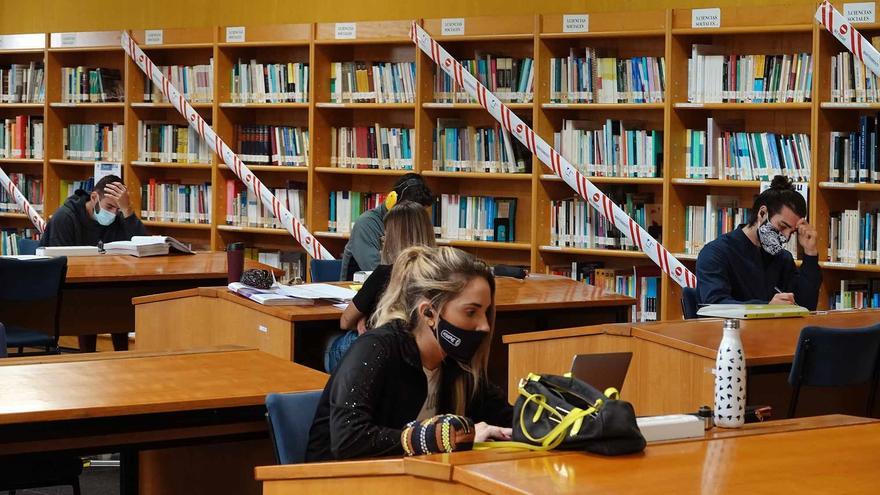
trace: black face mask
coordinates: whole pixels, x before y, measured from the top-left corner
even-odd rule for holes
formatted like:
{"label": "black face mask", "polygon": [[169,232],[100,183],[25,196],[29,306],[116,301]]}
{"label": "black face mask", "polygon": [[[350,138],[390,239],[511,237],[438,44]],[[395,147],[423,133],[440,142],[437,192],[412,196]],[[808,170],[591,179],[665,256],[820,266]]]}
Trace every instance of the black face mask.
{"label": "black face mask", "polygon": [[482,331],[462,329],[450,323],[441,317],[436,328],[436,335],[440,345],[446,355],[454,359],[460,363],[469,364],[474,355],[482,343],[487,333]]}

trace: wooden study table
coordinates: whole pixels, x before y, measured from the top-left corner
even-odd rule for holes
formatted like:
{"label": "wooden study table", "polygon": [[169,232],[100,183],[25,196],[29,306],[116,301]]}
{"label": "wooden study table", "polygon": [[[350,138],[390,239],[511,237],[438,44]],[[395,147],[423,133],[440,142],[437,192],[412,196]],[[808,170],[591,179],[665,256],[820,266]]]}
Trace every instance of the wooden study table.
{"label": "wooden study table", "polygon": [[[588,326],[504,336],[510,352],[508,391],[510,400],[515,400],[517,380],[530,372],[560,374],[569,371],[572,357],[578,353],[633,352],[633,357],[622,392],[623,398],[632,402],[638,415],[668,414],[695,411],[702,405],[712,405],[714,380],[712,372],[718,345],[722,336],[722,319],[700,319],[696,320]],[[751,405],[764,404],[773,406],[773,417],[785,417],[791,392],[787,378],[801,328],[809,325],[846,328],[869,326],[880,321],[880,310],[861,310],[857,311],[823,312],[806,317],[741,321],[741,333],[748,371],[747,401]],[[804,389],[798,407],[798,415],[818,414],[832,406],[864,414],[867,386],[859,389],[819,390]]]}
{"label": "wooden study table", "polygon": [[0,457],[52,451],[66,451],[83,455],[122,451],[122,493],[160,494],[177,493],[259,493],[259,487],[252,477],[253,466],[275,462],[265,420],[265,394],[323,389],[328,375],[252,349],[229,347],[198,351],[151,353],[125,352],[0,359]]}
{"label": "wooden study table", "polygon": [[622,493],[792,493],[876,493],[880,482],[876,469],[880,456],[880,421],[836,415],[756,424],[736,430],[712,430],[703,438],[649,444],[644,453],[626,456],[608,457],[567,451],[539,452],[504,450],[474,451],[406,458],[259,467],[255,471],[256,478],[263,482],[263,495],[356,493],[364,494],[414,493],[475,494]]}
{"label": "wooden study table", "polygon": [[[324,344],[329,331],[338,330],[338,322],[342,310],[322,301],[313,306],[266,307],[230,292],[224,287],[201,288],[134,298],[138,350],[170,350],[212,345],[235,344],[254,347],[274,355],[322,369]],[[628,320],[634,300],[628,297],[603,293],[600,289],[560,277],[537,276],[522,280],[500,277],[496,281],[496,335],[491,352],[492,365],[489,376],[498,383],[506,383],[507,365],[507,350],[501,341],[501,336],[517,332]]]}

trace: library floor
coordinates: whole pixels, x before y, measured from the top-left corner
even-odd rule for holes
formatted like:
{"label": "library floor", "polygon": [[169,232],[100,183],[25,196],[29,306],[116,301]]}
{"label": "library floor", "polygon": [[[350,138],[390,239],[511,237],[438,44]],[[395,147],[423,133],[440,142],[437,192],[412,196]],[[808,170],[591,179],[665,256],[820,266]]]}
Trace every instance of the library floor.
{"label": "library floor", "polygon": [[[119,467],[89,467],[84,470],[80,478],[81,493],[84,495],[115,495],[119,494]],[[72,488],[68,486],[51,487],[35,489],[21,490],[16,491],[16,495],[72,495]],[[0,495],[8,495],[7,491],[0,491]]]}

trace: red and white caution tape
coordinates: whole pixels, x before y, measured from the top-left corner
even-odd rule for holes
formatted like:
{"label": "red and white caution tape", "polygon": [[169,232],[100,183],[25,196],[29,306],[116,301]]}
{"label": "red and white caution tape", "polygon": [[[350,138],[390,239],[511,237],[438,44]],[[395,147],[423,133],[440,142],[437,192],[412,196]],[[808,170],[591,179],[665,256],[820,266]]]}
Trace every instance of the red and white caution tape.
{"label": "red and white caution tape", "polygon": [[612,220],[616,228],[626,236],[670,277],[683,287],[696,287],[696,276],[672,255],[643,228],[595,186],[567,160],[540,137],[429,35],[421,26],[413,22],[411,30],[411,40],[460,86],[496,119],[501,125],[521,142],[559,177],[605,217]]}
{"label": "red and white caution tape", "polygon": [[263,205],[279,219],[284,227],[307,252],[312,258],[320,260],[334,259],[333,255],[306,229],[274,195],[251,171],[228,145],[224,142],[187,101],[184,97],[153,63],[127,32],[122,31],[121,44],[125,51],[171,103],[186,119],[213,151],[219,155],[227,165],[248,188],[252,192],[259,196]]}
{"label": "red and white caution tape", "polygon": [[14,199],[20,210],[26,214],[38,231],[42,234],[45,230],[46,223],[36,210],[32,207],[28,201],[6,173],[0,167],[0,185],[7,194]]}
{"label": "red and white caution tape", "polygon": [[817,9],[815,17],[818,22],[839,41],[860,61],[875,75],[880,76],[880,52],[853,27],[846,17],[831,5],[828,1],[824,1]]}

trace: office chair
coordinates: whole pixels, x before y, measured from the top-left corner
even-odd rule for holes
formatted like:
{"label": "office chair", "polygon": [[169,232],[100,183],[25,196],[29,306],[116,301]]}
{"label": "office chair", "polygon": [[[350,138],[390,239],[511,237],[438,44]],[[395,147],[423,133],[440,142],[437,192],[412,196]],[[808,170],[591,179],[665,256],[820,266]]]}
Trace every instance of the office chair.
{"label": "office chair", "polygon": [[7,353],[6,336],[5,326],[0,322],[0,358],[7,357]]}
{"label": "office chair", "polygon": [[24,238],[20,238],[17,243],[18,247],[18,253],[21,255],[36,255],[36,249],[40,246],[40,241],[31,239]]}
{"label": "office chair", "polygon": [[318,260],[312,259],[310,265],[311,281],[316,283],[321,282],[335,282],[340,281],[340,277],[342,264],[342,260]]}
{"label": "office chair", "polygon": [[[50,307],[48,317],[52,322],[51,334],[13,323],[15,319],[9,316],[4,317],[6,328],[7,346],[17,348],[20,356],[26,347],[44,347],[47,354],[57,352],[60,329],[60,312],[62,300],[62,291],[67,270],[67,257],[32,260],[0,259],[0,302],[8,308],[20,308],[23,303],[26,307],[30,303],[41,303],[40,308]],[[25,310],[21,312],[26,314],[35,312]]]}
{"label": "office chair", "polygon": [[282,394],[270,394],[266,396],[267,417],[270,435],[273,442],[277,463],[282,464],[296,464],[304,462],[311,427],[322,391],[305,392]]}
{"label": "office chair", "polygon": [[801,386],[835,387],[864,384],[871,384],[866,406],[866,416],[870,416],[873,410],[876,389],[880,372],[880,323],[871,327],[838,329],[809,326],[802,330],[799,337],[788,381],[792,387],[792,394],[787,417],[795,417]]}
{"label": "office chair", "polygon": [[682,313],[685,320],[698,318],[697,312],[699,306],[698,302],[699,298],[697,289],[688,287],[682,288],[681,303]]}

